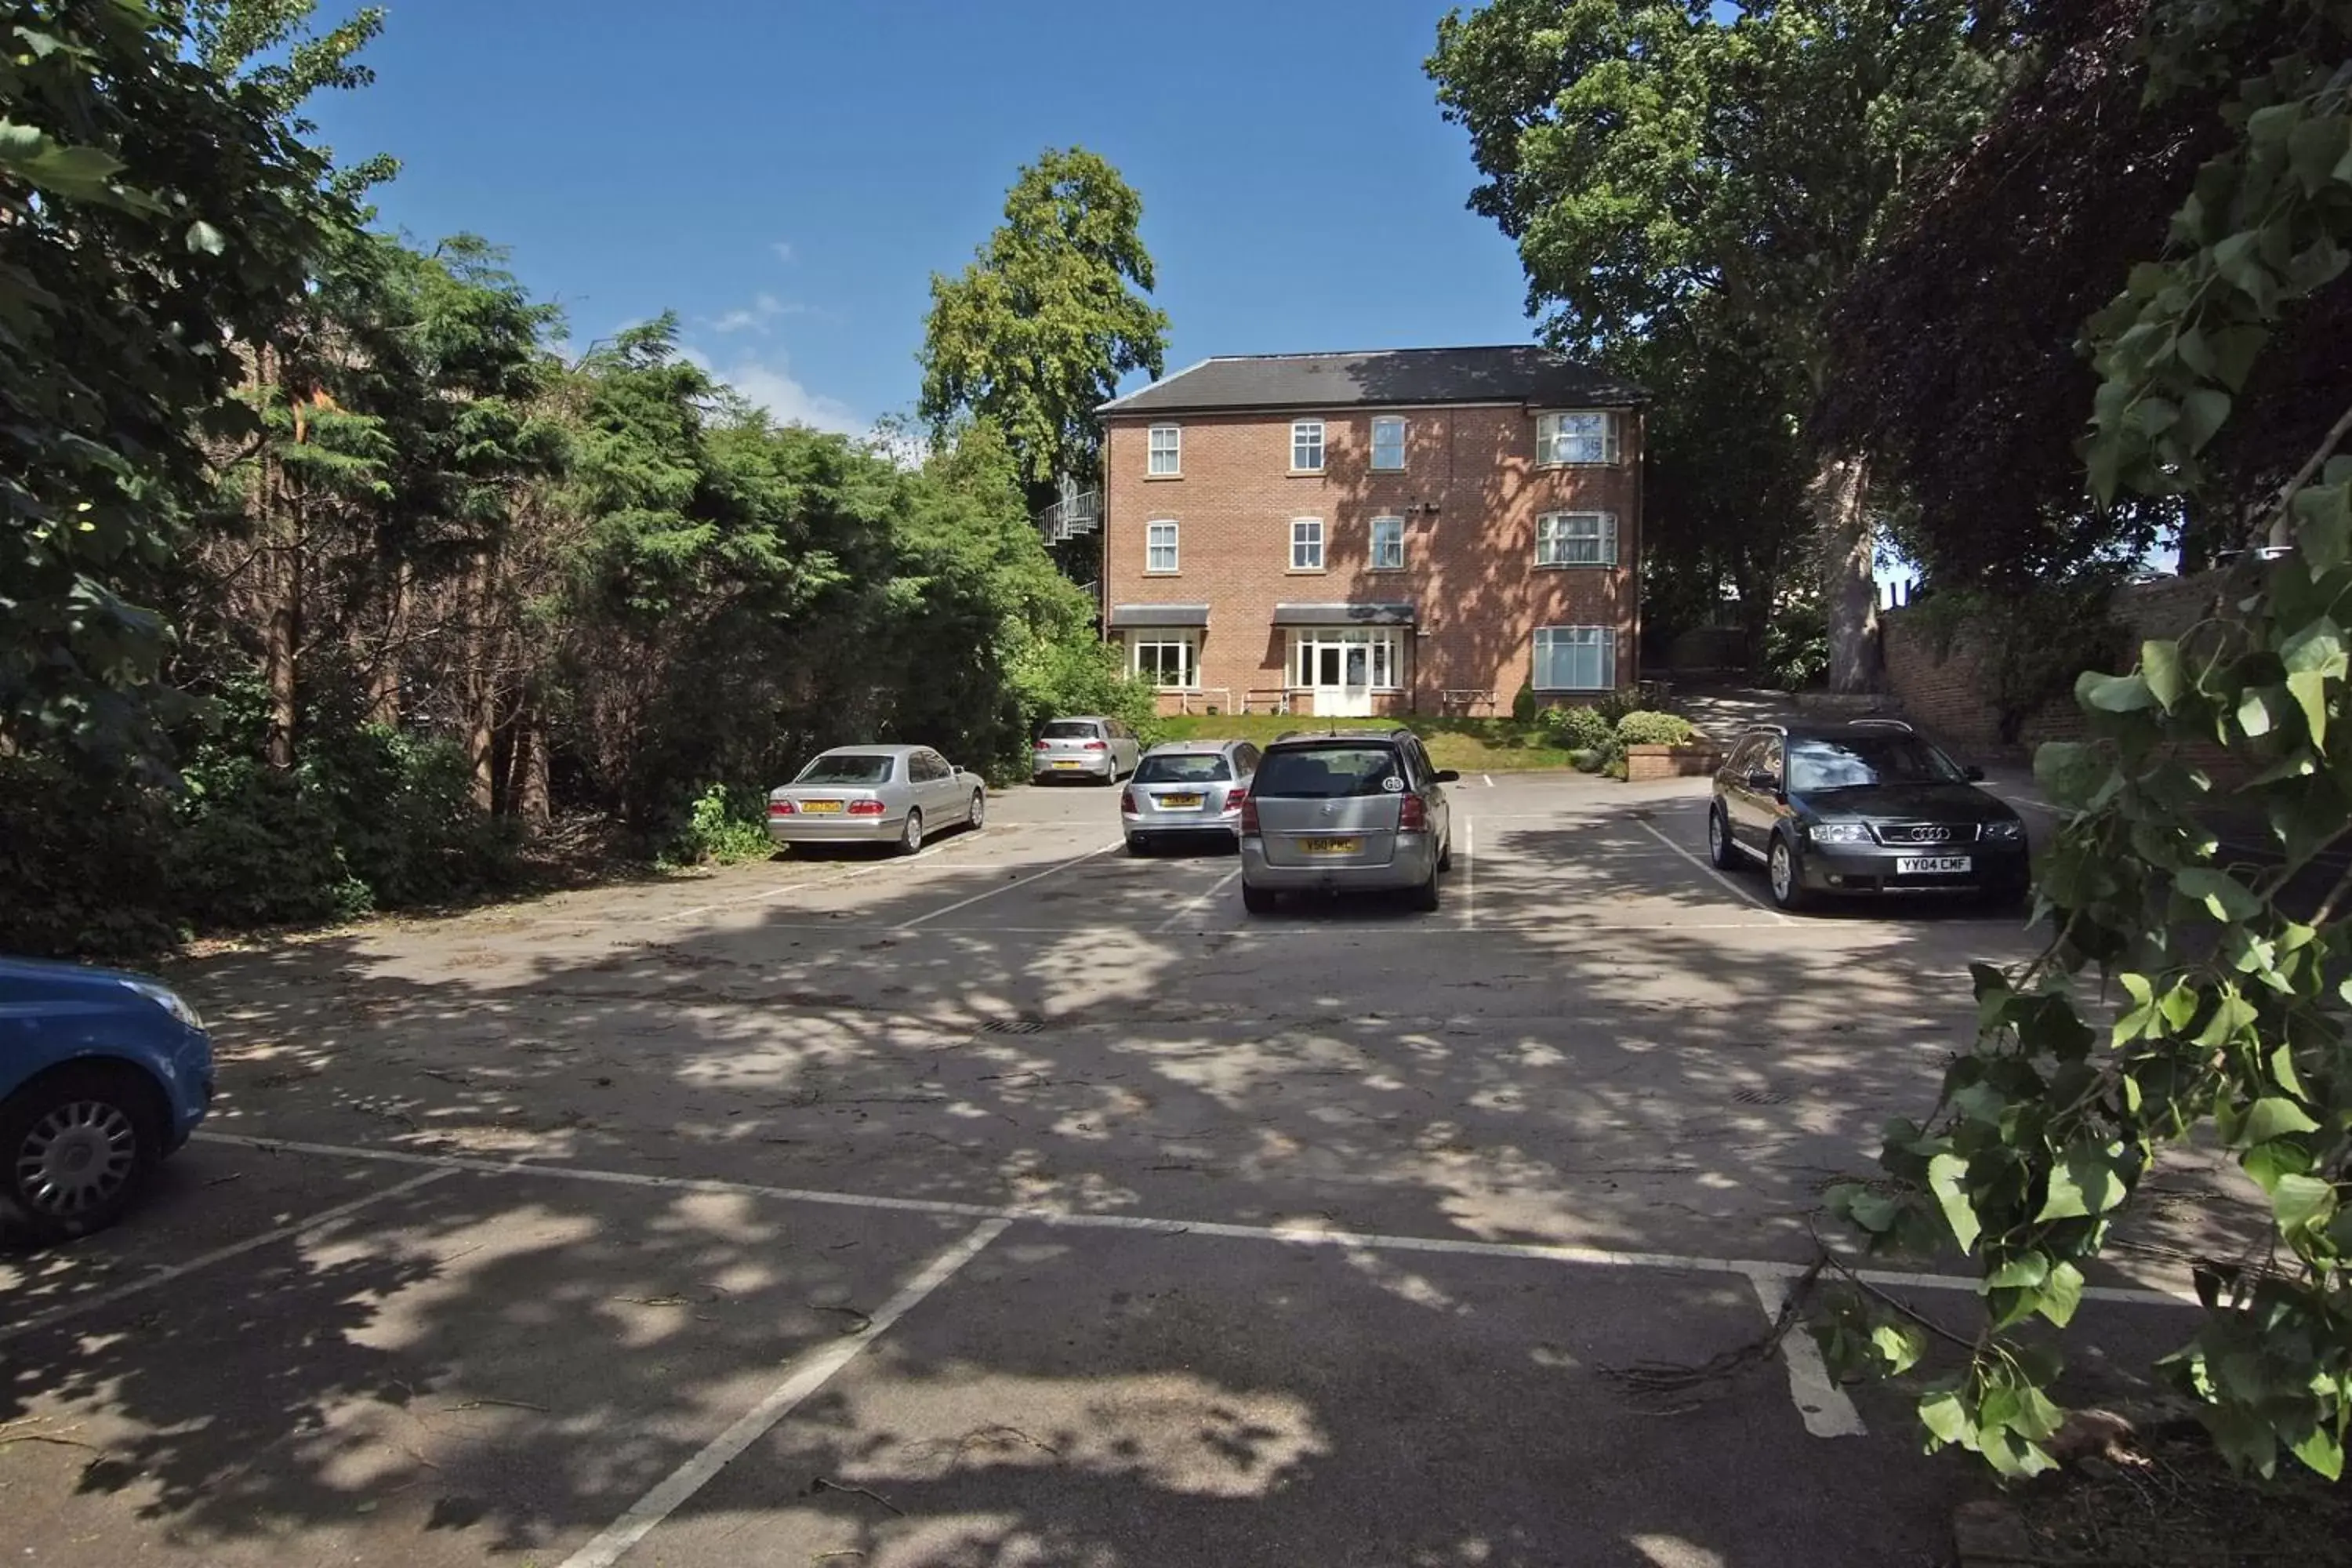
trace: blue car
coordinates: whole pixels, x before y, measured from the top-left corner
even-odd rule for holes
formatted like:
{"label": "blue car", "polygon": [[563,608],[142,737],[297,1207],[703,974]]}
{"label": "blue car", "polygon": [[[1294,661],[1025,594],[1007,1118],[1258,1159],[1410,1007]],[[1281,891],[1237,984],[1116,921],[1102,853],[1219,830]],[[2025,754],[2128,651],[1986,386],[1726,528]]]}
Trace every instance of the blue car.
{"label": "blue car", "polygon": [[214,1068],[210,1037],[194,1009],[160,982],[131,973],[73,964],[0,957],[0,1233],[14,1239],[53,1240],[96,1231],[116,1220],[162,1159],[183,1144],[206,1112],[213,1093]]}

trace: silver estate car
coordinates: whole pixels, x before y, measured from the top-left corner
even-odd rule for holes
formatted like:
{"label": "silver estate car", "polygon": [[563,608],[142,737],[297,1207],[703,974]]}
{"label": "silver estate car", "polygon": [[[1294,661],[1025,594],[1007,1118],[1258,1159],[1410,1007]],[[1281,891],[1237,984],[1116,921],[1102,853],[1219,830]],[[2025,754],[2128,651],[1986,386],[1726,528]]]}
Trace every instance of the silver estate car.
{"label": "silver estate car", "polygon": [[1161,744],[1144,753],[1120,799],[1120,815],[1127,847],[1131,854],[1143,855],[1158,845],[1181,838],[1215,836],[1230,847],[1239,839],[1242,809],[1260,754],[1257,746],[1244,741],[1199,740]]}
{"label": "silver estate car", "polygon": [[778,845],[868,842],[891,843],[904,855],[918,851],[929,833],[959,824],[976,830],[985,824],[985,787],[979,775],[955,766],[931,748],[906,745],[835,747],[813,759],[791,783],[771,791],[766,820],[770,839]]}
{"label": "silver estate car", "polygon": [[1427,912],[1440,907],[1439,876],[1451,866],[1451,807],[1444,786],[1458,778],[1455,771],[1435,769],[1417,735],[1399,731],[1346,731],[1286,734],[1267,746],[1260,760],[1241,817],[1243,901],[1251,913],[1270,912],[1281,892],[1407,890],[1415,908]]}
{"label": "silver estate car", "polygon": [[1118,719],[1097,715],[1055,718],[1041,726],[1033,745],[1032,782],[1054,778],[1077,778],[1109,784],[1130,773],[1139,763],[1142,748],[1132,728]]}

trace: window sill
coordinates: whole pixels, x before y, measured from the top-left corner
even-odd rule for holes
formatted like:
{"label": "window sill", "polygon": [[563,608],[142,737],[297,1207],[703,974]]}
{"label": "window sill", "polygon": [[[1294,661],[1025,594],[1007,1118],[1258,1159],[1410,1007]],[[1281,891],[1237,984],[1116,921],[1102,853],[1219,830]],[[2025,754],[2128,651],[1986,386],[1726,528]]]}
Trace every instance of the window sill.
{"label": "window sill", "polygon": [[1547,563],[1539,562],[1535,563],[1532,569],[1538,572],[1613,570],[1618,569],[1618,563],[1612,562],[1596,562]]}
{"label": "window sill", "polygon": [[1538,470],[1580,469],[1614,469],[1623,467],[1622,460],[1613,462],[1605,459],[1584,461],[1546,461],[1538,459],[1535,466]]}
{"label": "window sill", "polygon": [[1147,474],[1144,478],[1146,482],[1163,482],[1180,480],[1184,477],[1181,472],[1167,473]]}
{"label": "window sill", "polygon": [[1391,565],[1389,566],[1370,566],[1366,568],[1367,573],[1380,574],[1397,574],[1406,572],[1408,568],[1402,565]]}
{"label": "window sill", "polygon": [[1323,478],[1327,476],[1327,469],[1321,468],[1305,469],[1294,468],[1286,471],[1286,477],[1291,479]]}
{"label": "window sill", "polygon": [[1286,570],[1285,575],[1324,575],[1328,574],[1328,567],[1314,567],[1310,568],[1292,567]]}
{"label": "window sill", "polygon": [[1148,578],[1170,578],[1180,577],[1182,574],[1181,569],[1147,569],[1141,574]]}

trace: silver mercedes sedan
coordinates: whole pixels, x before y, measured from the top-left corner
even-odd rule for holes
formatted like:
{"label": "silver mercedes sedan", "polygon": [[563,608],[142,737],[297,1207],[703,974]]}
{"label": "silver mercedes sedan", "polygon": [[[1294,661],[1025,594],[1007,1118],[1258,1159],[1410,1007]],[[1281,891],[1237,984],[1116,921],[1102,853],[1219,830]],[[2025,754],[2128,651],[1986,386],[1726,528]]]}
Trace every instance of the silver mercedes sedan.
{"label": "silver mercedes sedan", "polygon": [[777,845],[870,842],[892,844],[900,854],[915,854],[929,834],[957,826],[977,830],[985,824],[985,785],[979,775],[952,764],[931,748],[906,745],[835,747],[813,759],[791,783],[771,791],[766,820],[770,839]]}

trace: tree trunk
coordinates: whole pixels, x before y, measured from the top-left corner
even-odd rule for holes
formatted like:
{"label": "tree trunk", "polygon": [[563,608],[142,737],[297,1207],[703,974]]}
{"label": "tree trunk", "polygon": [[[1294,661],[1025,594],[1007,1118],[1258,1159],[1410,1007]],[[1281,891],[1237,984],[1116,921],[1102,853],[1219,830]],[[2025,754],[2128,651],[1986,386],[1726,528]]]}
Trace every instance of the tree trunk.
{"label": "tree trunk", "polygon": [[[260,460],[257,496],[269,566],[265,577],[268,594],[264,633],[264,675],[270,701],[265,752],[269,767],[289,773],[294,766],[298,706],[297,667],[301,639],[301,603],[304,583],[299,517],[287,487],[282,462],[265,446]],[[278,355],[265,345],[257,355],[256,374],[265,388],[278,372]],[[302,436],[298,416],[295,440]]]}
{"label": "tree trunk", "polygon": [[1857,455],[1824,453],[1810,487],[1821,587],[1829,632],[1829,685],[1835,693],[1860,693],[1874,690],[1881,672],[1877,626],[1878,592],[1874,574],[1877,533],[1869,511],[1867,459]]}
{"label": "tree trunk", "polygon": [[382,639],[370,672],[369,721],[384,726],[396,726],[401,721],[404,696],[402,665],[411,611],[412,576],[409,563],[401,560],[394,566]]}
{"label": "tree trunk", "polygon": [[473,801],[485,813],[494,807],[499,647],[493,604],[494,562],[491,546],[485,545],[477,550],[469,569],[467,591],[470,605],[466,665],[466,721],[467,755],[471,767]]}
{"label": "tree trunk", "polygon": [[514,814],[534,836],[547,828],[551,817],[546,741],[536,701],[526,696],[514,722],[508,796]]}

